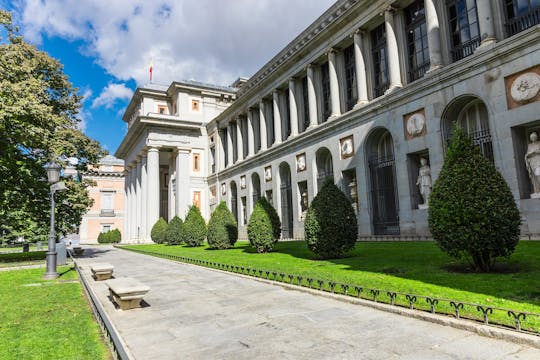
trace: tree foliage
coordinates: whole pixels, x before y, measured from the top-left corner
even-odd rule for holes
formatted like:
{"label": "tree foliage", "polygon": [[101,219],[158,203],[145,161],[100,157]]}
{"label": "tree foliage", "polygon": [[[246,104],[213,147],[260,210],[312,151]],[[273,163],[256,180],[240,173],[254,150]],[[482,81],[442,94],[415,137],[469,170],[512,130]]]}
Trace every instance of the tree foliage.
{"label": "tree foliage", "polygon": [[249,220],[247,230],[250,243],[259,253],[265,253],[271,251],[277,241],[275,227],[275,223],[272,222],[271,210],[278,215],[265,198],[261,198],[256,204]]}
{"label": "tree foliage", "polygon": [[185,241],[186,245],[191,246],[200,246],[204,241],[206,237],[207,233],[207,227],[204,218],[203,218],[199,209],[197,206],[192,205],[189,209],[184,222]]}
{"label": "tree foliage", "polygon": [[153,226],[151,230],[151,237],[152,241],[158,244],[162,244],[166,241],[168,224],[167,223],[162,217],[160,217]]}
{"label": "tree foliage", "polygon": [[216,249],[227,249],[234,245],[238,237],[238,232],[237,223],[231,211],[227,207],[227,206],[223,200],[214,210],[209,221],[207,239],[209,247]]}
{"label": "tree foliage", "polygon": [[169,223],[167,227],[166,234],[166,242],[170,245],[178,245],[184,242],[185,238],[184,229],[184,224],[181,218],[177,216],[174,216]]}
{"label": "tree foliage", "polygon": [[273,237],[275,242],[277,242],[281,236],[281,222],[278,214],[276,210],[272,205],[265,197],[261,197],[258,201],[265,211],[269,218],[271,222],[272,226],[272,231]]}
{"label": "tree foliage", "polygon": [[357,239],[358,232],[356,215],[350,201],[340,189],[334,184],[332,179],[327,179],[319,192],[313,200],[307,212],[304,225],[305,229],[305,238],[309,249],[324,259],[337,258],[342,257],[345,253],[353,248]]}
{"label": "tree foliage", "polygon": [[121,234],[119,230],[118,229],[115,229],[105,232],[99,234],[97,239],[98,243],[119,243],[121,240]]}
{"label": "tree foliage", "polygon": [[[60,63],[24,40],[18,33],[11,21],[11,14],[0,9],[0,36],[5,33],[8,38],[0,38],[0,176],[0,232],[8,238],[20,235],[31,237],[39,237],[48,231],[49,211],[49,185],[46,180],[46,173],[43,167],[48,161],[53,160],[61,163],[72,157],[79,159],[78,170],[85,170],[90,163],[94,163],[105,154],[98,143],[84,135],[78,128],[79,123],[78,114],[81,98],[64,73]],[[57,210],[57,231],[63,235],[71,231],[79,225],[82,216],[88,209],[91,203],[87,196],[87,184],[67,181],[68,191],[58,194],[59,206]]]}
{"label": "tree foliage", "polygon": [[497,257],[508,257],[513,252],[519,241],[520,214],[508,185],[492,163],[483,156],[468,135],[460,127],[455,127],[440,175],[434,184],[429,203],[428,218],[430,230],[440,248],[451,256],[460,259],[465,259],[478,270],[490,271]]}

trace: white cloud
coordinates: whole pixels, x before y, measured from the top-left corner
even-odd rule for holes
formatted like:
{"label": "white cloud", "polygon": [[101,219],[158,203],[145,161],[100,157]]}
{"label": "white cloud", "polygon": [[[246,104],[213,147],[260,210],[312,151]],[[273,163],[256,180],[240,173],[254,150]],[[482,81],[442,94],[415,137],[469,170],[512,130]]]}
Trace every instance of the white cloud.
{"label": "white cloud", "polygon": [[83,40],[85,54],[96,58],[98,63],[109,73],[123,81],[134,79],[139,85],[147,83],[149,77],[148,66],[153,57],[154,81],[166,84],[173,80],[192,79],[219,84],[229,84],[239,76],[250,76],[328,8],[335,0],[241,0],[227,1],[205,0],[171,0],[155,1],[133,0],[18,0],[18,6],[25,36],[36,43],[44,36],[58,36],[73,40]]}
{"label": "white cloud", "polygon": [[78,117],[79,121],[77,125],[78,129],[82,132],[86,132],[88,122],[91,117],[92,117],[91,112],[87,110],[86,106],[88,101],[91,97],[92,95],[92,91],[91,89],[87,87],[88,88],[84,88],[81,95],[82,97],[81,105],[82,105],[81,109],[79,110]]}
{"label": "white cloud", "polygon": [[114,84],[116,83],[111,83],[106,86],[98,97],[94,99],[92,103],[92,107],[95,108],[103,106],[109,109],[113,107],[117,100],[128,100],[133,96],[133,91],[125,86],[126,85],[122,83]]}

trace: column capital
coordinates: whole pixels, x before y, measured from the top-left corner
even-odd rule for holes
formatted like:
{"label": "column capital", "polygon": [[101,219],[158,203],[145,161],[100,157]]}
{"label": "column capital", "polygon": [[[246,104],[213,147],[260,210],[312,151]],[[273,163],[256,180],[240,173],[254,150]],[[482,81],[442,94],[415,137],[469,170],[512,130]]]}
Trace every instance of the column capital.
{"label": "column capital", "polygon": [[353,35],[357,35],[364,36],[367,32],[366,30],[361,28],[357,28],[353,33]]}
{"label": "column capital", "polygon": [[159,151],[161,147],[160,145],[151,145],[147,147],[147,152],[159,152]]}
{"label": "column capital", "polygon": [[334,47],[330,47],[326,52],[325,54],[329,56],[331,55],[335,55],[337,52],[337,51]]}
{"label": "column capital", "polygon": [[380,15],[384,15],[388,13],[394,13],[399,9],[395,6],[391,5],[387,5],[383,10]]}
{"label": "column capital", "polygon": [[174,150],[176,154],[183,153],[187,153],[187,154],[191,153],[192,149],[190,148],[180,147],[176,147]]}

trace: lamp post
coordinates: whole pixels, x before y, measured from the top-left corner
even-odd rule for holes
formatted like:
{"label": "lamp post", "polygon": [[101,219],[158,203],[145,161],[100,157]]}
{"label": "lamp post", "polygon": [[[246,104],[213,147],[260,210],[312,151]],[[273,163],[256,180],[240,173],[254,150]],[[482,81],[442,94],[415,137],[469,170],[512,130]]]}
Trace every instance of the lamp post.
{"label": "lamp post", "polygon": [[54,162],[44,165],[47,172],[48,182],[51,184],[50,189],[51,206],[50,223],[50,230],[48,242],[48,250],[46,253],[46,272],[43,277],[43,279],[53,279],[58,278],[57,268],[55,230],[55,200],[54,196],[57,191],[65,190],[66,188],[64,182],[59,182],[61,166]]}

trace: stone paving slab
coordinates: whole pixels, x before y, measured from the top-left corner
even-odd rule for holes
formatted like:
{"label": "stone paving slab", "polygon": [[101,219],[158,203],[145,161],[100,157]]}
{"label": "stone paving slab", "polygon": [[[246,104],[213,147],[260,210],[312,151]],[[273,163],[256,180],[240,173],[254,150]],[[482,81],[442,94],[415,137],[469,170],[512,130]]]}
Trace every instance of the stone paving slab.
{"label": "stone paving slab", "polygon": [[[161,359],[422,359],[540,359],[540,349],[486,337],[461,330],[298,291],[293,291],[277,286],[188,264],[183,264],[108,247],[87,248],[84,257],[77,259],[83,274],[98,297],[108,316],[134,358],[144,360]],[[144,297],[147,307],[125,311],[117,310],[111,301],[106,284],[92,280],[89,264],[98,261],[114,264],[116,277],[131,277],[149,286],[152,290]]]}

